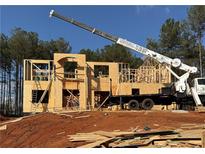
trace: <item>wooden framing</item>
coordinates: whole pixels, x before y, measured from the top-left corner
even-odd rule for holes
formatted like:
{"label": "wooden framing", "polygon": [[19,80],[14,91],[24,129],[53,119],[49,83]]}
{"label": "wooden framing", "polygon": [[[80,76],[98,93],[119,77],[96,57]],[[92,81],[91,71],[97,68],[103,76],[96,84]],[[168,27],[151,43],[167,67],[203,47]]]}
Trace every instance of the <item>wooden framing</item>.
{"label": "wooden framing", "polygon": [[[107,95],[128,95],[132,94],[132,89],[139,89],[140,94],[145,94],[158,93],[159,89],[167,84],[171,83],[171,75],[164,65],[160,64],[155,61],[149,59],[145,59],[143,64],[137,69],[131,69],[128,64],[123,63],[107,62],[87,62],[85,54],[76,54],[54,53],[54,60],[46,60],[24,59],[24,85],[23,112],[31,112],[32,98],[32,90],[48,90],[49,92],[48,97],[48,102],[42,102],[42,105],[38,105],[37,112],[41,112],[46,103],[47,108],[49,111],[64,110],[63,105],[64,98],[67,96],[73,96],[71,97],[66,97],[75,99],[74,101],[79,101],[79,105],[74,109],[83,110],[89,110],[100,107],[96,105],[96,98],[102,102],[107,98]],[[64,74],[72,74],[69,72],[64,72],[64,62],[74,62],[78,64],[71,76],[66,76],[66,78]],[[95,66],[99,66],[103,68],[108,68],[108,70],[97,70]],[[47,88],[51,80],[54,82],[49,86],[49,90]],[[41,64],[46,67],[37,68]],[[95,74],[96,71],[99,71],[97,77]],[[38,79],[38,87],[35,80]],[[40,99],[43,101],[43,98]]]}

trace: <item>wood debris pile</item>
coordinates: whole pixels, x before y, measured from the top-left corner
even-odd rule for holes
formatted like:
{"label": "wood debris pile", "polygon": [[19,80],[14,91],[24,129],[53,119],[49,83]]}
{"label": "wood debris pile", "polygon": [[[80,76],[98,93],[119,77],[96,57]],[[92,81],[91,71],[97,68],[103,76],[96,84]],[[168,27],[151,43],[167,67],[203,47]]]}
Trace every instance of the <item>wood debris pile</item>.
{"label": "wood debris pile", "polygon": [[129,132],[115,131],[110,132],[104,131],[97,131],[89,133],[78,133],[74,135],[69,135],[69,140],[73,142],[85,142],[85,145],[78,147],[81,148],[140,148],[140,147],[144,148],[148,147],[153,148],[162,148],[160,147],[168,148],[172,148],[170,147],[176,148],[185,147],[196,148],[205,147],[205,125],[185,124],[180,127],[182,128],[172,131],[173,130],[157,131],[148,131],[144,132],[130,131]]}

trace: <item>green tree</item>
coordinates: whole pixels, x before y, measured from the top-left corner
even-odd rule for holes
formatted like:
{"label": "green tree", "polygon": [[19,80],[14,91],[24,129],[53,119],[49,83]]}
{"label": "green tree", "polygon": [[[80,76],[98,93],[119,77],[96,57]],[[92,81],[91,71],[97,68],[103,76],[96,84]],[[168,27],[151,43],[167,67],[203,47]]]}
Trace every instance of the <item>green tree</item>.
{"label": "green tree", "polygon": [[177,53],[177,57],[179,57],[181,59],[187,64],[195,66],[199,65],[197,63],[197,56],[196,58],[195,54],[197,50],[197,47],[196,40],[194,36],[192,30],[191,32],[190,26],[186,20],[181,22],[181,28],[180,41],[180,45]]}
{"label": "green tree", "polygon": [[[0,36],[0,73],[1,76],[0,81],[0,113],[5,114],[7,114],[9,111],[11,104],[11,77],[12,61],[11,56],[9,52],[8,41],[8,37],[1,33]],[[8,106],[9,107],[7,111],[6,106]]]}
{"label": "green tree", "polygon": [[132,57],[132,61],[130,62],[126,62],[129,63],[131,68],[137,68],[143,64],[143,60],[140,58],[136,57]]}
{"label": "green tree", "polygon": [[142,64],[142,60],[140,58],[136,58],[128,49],[120,45],[116,44],[111,44],[113,45],[109,45],[105,46],[102,50],[101,48],[101,55],[102,61],[113,62],[120,62],[129,63],[132,68],[136,68],[140,65]]}
{"label": "green tree", "polygon": [[67,41],[63,38],[61,37],[55,40],[51,39],[50,41],[41,41],[40,46],[41,50],[42,48],[45,53],[44,57],[45,57],[49,55],[50,58],[48,59],[53,59],[53,53],[70,53],[72,49],[68,41]]}
{"label": "green tree", "polygon": [[203,67],[202,60],[202,41],[203,35],[205,31],[205,6],[199,5],[197,6],[191,6],[189,10],[188,11],[188,20],[192,30],[195,34],[196,38],[198,42],[198,46],[199,60],[200,75],[203,76],[203,72],[202,65]]}
{"label": "green tree", "polygon": [[23,75],[23,59],[30,58],[32,58],[33,54],[38,46],[38,34],[33,32],[28,32],[20,28],[14,28],[16,29],[12,30],[12,34],[8,41],[9,48],[15,67],[15,108],[16,106],[15,113],[16,115],[20,115],[22,112],[22,106],[23,90],[22,85],[23,87],[23,79],[22,81]]}
{"label": "green tree", "polygon": [[32,58],[35,59],[52,59],[52,52],[50,50],[50,42],[48,41],[39,40],[38,45],[38,46],[34,52],[33,51],[33,55]]}
{"label": "green tree", "polygon": [[146,46],[147,48],[156,52],[159,52],[160,47],[159,46],[159,41],[157,40],[151,39],[153,38],[148,38],[146,44]]}
{"label": "green tree", "polygon": [[50,50],[53,52],[66,53],[70,53],[71,51],[71,47],[69,43],[70,42],[65,41],[65,39],[61,37],[55,40],[52,39],[49,43],[50,43]]}
{"label": "green tree", "polygon": [[181,30],[180,28],[181,26],[179,21],[175,21],[175,20],[170,18],[165,21],[165,22],[162,26],[160,32],[160,43],[161,51],[162,53],[167,55],[171,57],[175,57],[175,50],[176,52],[180,45],[180,38]]}
{"label": "green tree", "polygon": [[100,59],[100,54],[99,50],[95,51],[93,51],[89,49],[81,49],[79,53],[81,54],[85,54],[86,56],[86,60],[89,61],[99,61]]}

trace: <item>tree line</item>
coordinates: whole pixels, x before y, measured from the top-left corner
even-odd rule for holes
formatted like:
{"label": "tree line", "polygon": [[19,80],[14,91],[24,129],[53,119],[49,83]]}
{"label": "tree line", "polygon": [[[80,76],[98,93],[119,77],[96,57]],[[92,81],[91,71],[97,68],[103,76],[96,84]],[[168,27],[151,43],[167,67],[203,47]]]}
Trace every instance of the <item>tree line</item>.
{"label": "tree line", "polygon": [[[24,30],[21,28],[14,28],[11,32],[11,36],[9,37],[2,33],[0,35],[1,36],[0,41],[0,114],[22,115],[23,83],[23,59],[53,59],[53,53],[55,52],[70,53],[72,49],[68,41],[63,38],[59,38],[55,40],[41,40],[36,32],[31,32]],[[147,48],[171,57],[177,57],[181,59],[186,63],[198,67],[200,71],[200,75],[202,76],[204,72],[202,68],[205,68],[205,49],[201,40],[204,38],[205,24],[205,6],[191,6],[187,11],[187,19],[180,21],[170,18],[165,21],[160,30],[159,39],[147,38]],[[110,44],[112,45],[107,45],[100,49],[93,50],[89,49],[83,49],[78,52],[82,54],[86,54],[87,61],[123,62],[129,63],[132,68],[136,68],[142,64],[143,60],[137,57],[128,49],[116,44]]]}

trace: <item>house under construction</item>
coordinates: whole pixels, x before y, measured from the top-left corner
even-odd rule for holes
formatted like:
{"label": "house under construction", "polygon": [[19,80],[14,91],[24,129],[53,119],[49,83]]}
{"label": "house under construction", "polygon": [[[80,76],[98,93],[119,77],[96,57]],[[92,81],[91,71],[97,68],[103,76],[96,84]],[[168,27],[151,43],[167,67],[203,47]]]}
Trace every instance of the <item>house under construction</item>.
{"label": "house under construction", "polygon": [[65,110],[93,110],[99,106],[109,95],[127,95],[150,94],[157,94],[161,88],[171,83],[171,73],[167,70],[165,65],[160,64],[152,59],[146,58],[141,66],[137,69],[131,69],[128,64],[124,63],[108,62],[90,62],[86,61],[86,55],[82,54],[76,54],[54,53],[54,57],[53,60],[44,60],[24,59],[24,88],[23,111],[26,112],[58,111]]}

